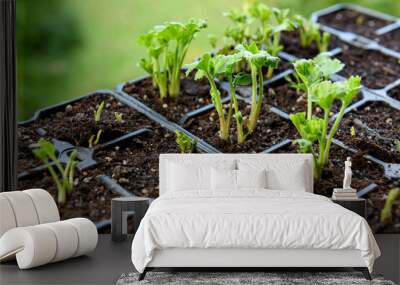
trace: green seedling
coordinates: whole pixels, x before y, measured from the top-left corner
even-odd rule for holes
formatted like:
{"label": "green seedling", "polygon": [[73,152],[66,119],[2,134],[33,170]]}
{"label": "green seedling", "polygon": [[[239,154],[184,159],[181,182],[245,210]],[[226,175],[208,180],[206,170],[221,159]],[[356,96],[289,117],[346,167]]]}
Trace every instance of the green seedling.
{"label": "green seedling", "polygon": [[99,123],[101,119],[101,115],[104,109],[105,105],[105,101],[102,101],[99,105],[95,111],[94,109],[94,114],[95,122],[98,123]]}
{"label": "green seedling", "polygon": [[138,42],[147,48],[147,58],[142,58],[138,64],[153,78],[153,84],[158,87],[161,99],[169,98],[176,98],[180,92],[180,75],[182,66],[189,47],[196,34],[207,26],[204,20],[192,19],[185,23],[169,22],[155,27],[147,33],[142,35],[138,38]]}
{"label": "green seedling", "polygon": [[176,142],[178,145],[181,152],[182,153],[193,153],[196,151],[197,141],[192,139],[184,133],[178,130],[175,131],[176,137]]}
{"label": "green seedling", "polygon": [[229,137],[229,130],[233,109],[232,100],[229,105],[229,109],[227,113],[221,101],[221,94],[215,82],[215,78],[221,75],[225,75],[228,69],[232,70],[233,65],[241,60],[241,55],[219,55],[212,57],[209,53],[205,53],[198,61],[191,64],[187,65],[187,75],[195,69],[197,70],[195,76],[196,80],[206,77],[210,84],[210,95],[215,108],[219,118],[219,135],[221,139],[227,141]]}
{"label": "green seedling", "polygon": [[119,123],[123,123],[123,114],[118,112],[114,112],[115,121]]}
{"label": "green seedling", "polygon": [[[264,46],[268,53],[273,56],[277,56],[278,54],[283,48],[281,44],[281,33],[285,31],[292,31],[295,27],[295,23],[289,15],[290,10],[286,9],[271,8],[264,4],[256,1],[250,6],[249,11],[250,15],[256,19],[260,24],[257,34],[256,39],[260,42],[259,47]],[[273,75],[273,71],[274,67],[270,66],[267,71],[266,77],[269,78]]]}
{"label": "green seedling", "polygon": [[263,67],[272,68],[272,69],[277,67],[279,63],[279,58],[271,55],[266,50],[260,50],[255,42],[250,45],[240,45],[236,48],[242,55],[247,62],[250,67],[251,73],[252,92],[251,101],[251,110],[248,122],[247,127],[249,134],[252,134],[256,126],[259,116],[264,96],[264,80],[262,71]]}
{"label": "green seedling", "polygon": [[332,75],[338,72],[343,69],[344,65],[339,60],[330,58],[327,53],[322,53],[313,59],[302,59],[294,61],[295,78],[297,81],[296,88],[303,91],[307,93],[307,119],[311,119],[312,116],[313,100],[309,99],[313,96],[311,89],[313,85],[327,79]]}
{"label": "green seedling", "polygon": [[354,126],[353,125],[350,129],[350,133],[351,137],[354,137],[352,138],[356,137],[356,131]]}
{"label": "green seedling", "polygon": [[300,45],[302,48],[306,48],[310,47],[313,42],[315,42],[319,52],[327,52],[328,48],[330,42],[331,36],[328,32],[321,32],[319,24],[315,23],[310,19],[308,19],[300,15],[296,15],[295,18],[299,31],[300,37]]}
{"label": "green seedling", "polygon": [[99,130],[98,131],[96,135],[91,135],[88,142],[90,148],[91,148],[99,143],[101,135],[102,135],[102,131],[101,129]]}
{"label": "green seedling", "polygon": [[380,219],[382,223],[386,223],[391,219],[392,215],[392,208],[394,204],[397,199],[400,199],[400,188],[395,188],[391,190],[390,191],[386,199],[384,207],[382,210]]}
{"label": "green seedling", "polygon": [[[196,77],[198,79],[206,76],[209,81],[211,86],[210,93],[211,97],[219,118],[220,129],[219,134],[222,140],[228,140],[229,136],[229,129],[232,116],[236,119],[238,143],[242,145],[248,135],[253,133],[259,116],[263,100],[263,82],[262,67],[267,66],[277,66],[279,59],[270,55],[265,51],[258,49],[256,43],[249,45],[241,45],[237,46],[234,53],[230,55],[218,55],[214,57],[207,53],[203,55],[199,61],[188,66],[188,73],[197,68]],[[237,85],[246,85],[252,83],[252,92],[251,111],[246,126],[239,108],[235,90]],[[217,87],[214,78],[222,75],[228,79],[230,87],[231,98],[227,113],[222,103],[220,92]],[[244,59],[249,64],[251,71],[251,75],[240,73],[233,77],[233,66]],[[248,131],[245,133],[244,125]]]}
{"label": "green seedling", "polygon": [[[361,78],[358,76],[353,76],[346,80],[339,82],[332,82],[328,80],[313,83],[309,89],[310,92],[308,100],[310,100],[322,109],[324,114],[323,118],[319,118],[315,116],[308,117],[305,112],[302,112],[290,115],[290,118],[302,138],[293,142],[299,145],[299,151],[302,153],[312,153],[314,160],[314,176],[316,180],[320,179],[322,172],[324,166],[328,164],[329,160],[331,143],[343,117],[345,110],[353,99],[358,93],[361,87]],[[340,110],[332,125],[329,129],[329,124],[332,106],[335,100],[339,100],[341,104]]]}
{"label": "green seedling", "polygon": [[64,167],[62,164],[56,157],[56,149],[54,145],[50,142],[42,138],[37,142],[37,146],[33,151],[34,155],[38,158],[44,163],[53,179],[56,185],[58,192],[58,203],[63,204],[67,201],[66,200],[67,194],[70,194],[73,190],[74,171],[77,164],[76,158],[77,152],[75,149],[70,155],[67,163]]}

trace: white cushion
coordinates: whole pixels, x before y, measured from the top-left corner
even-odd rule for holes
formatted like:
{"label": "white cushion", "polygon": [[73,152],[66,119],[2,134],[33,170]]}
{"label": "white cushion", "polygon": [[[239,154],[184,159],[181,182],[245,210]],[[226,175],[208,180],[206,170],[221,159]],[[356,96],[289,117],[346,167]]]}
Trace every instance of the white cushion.
{"label": "white cushion", "polygon": [[28,194],[32,200],[39,220],[39,224],[55,222],[60,220],[60,218],[57,206],[53,198],[48,191],[41,189],[30,189],[28,190],[24,190],[23,193]]}
{"label": "white cushion", "polygon": [[6,232],[11,229],[17,227],[16,220],[13,211],[12,207],[8,199],[3,195],[2,196],[0,192],[0,237]]}
{"label": "white cushion", "polygon": [[209,190],[212,188],[211,181],[211,168],[222,169],[235,169],[235,165],[234,161],[221,161],[212,165],[191,163],[189,160],[184,162],[168,162],[168,169],[167,186],[170,191],[200,190]]}
{"label": "white cushion", "polygon": [[212,189],[215,191],[222,190],[231,191],[243,189],[256,188],[258,189],[267,187],[266,174],[266,170],[238,170],[220,169],[212,168]]}
{"label": "white cushion", "polygon": [[20,227],[14,228],[6,232],[0,239],[0,261],[4,261],[16,257],[18,265],[20,269],[26,269],[36,267],[44,264],[82,255],[94,250],[97,244],[98,238],[96,227],[89,219],[77,218],[53,223],[24,227]]}
{"label": "white cushion", "polygon": [[15,227],[27,226],[58,221],[60,220],[60,218],[57,206],[51,195],[46,191],[42,189],[28,189],[30,190],[4,192],[0,193],[0,237],[8,230]]}
{"label": "white cushion", "polygon": [[297,160],[289,161],[281,161],[277,160],[276,162],[272,163],[268,162],[267,164],[263,159],[238,159],[238,170],[255,170],[266,169],[267,179],[267,188],[273,190],[300,191],[307,191],[309,181],[307,165],[305,161],[295,161]]}
{"label": "white cushion", "polygon": [[229,191],[236,190],[237,186],[236,175],[236,170],[226,169],[222,169],[212,168],[211,172],[212,190],[227,190]]}
{"label": "white cushion", "polygon": [[22,191],[14,191],[10,192],[4,192],[0,195],[7,199],[11,206],[16,223],[17,227],[29,226],[38,224],[39,222],[38,216],[33,202],[29,195],[28,195]]}
{"label": "white cushion", "polygon": [[267,171],[264,169],[260,170],[236,170],[237,180],[237,186],[239,189],[242,188],[256,188],[258,189],[263,188],[267,188]]}

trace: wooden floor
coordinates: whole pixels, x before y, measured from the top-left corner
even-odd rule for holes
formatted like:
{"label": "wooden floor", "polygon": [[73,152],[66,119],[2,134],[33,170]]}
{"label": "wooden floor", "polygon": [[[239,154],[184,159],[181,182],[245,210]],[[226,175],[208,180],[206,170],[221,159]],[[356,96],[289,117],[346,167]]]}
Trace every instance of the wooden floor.
{"label": "wooden floor", "polygon": [[87,256],[83,256],[72,259],[27,270],[19,270],[17,266],[16,262],[9,262],[0,265],[0,285],[31,284],[97,284],[115,284],[122,273],[130,272],[134,271],[130,256],[132,239],[132,236],[125,241],[120,243],[112,242],[110,235],[99,235],[99,242],[96,250]]}
{"label": "wooden floor", "polygon": [[[131,235],[126,241],[118,243],[111,241],[110,235],[99,235],[99,242],[95,251],[88,255],[28,270],[19,270],[15,262],[0,264],[0,285],[34,284],[32,285],[55,284],[115,284],[122,273],[131,272],[135,271],[130,256],[132,237]],[[374,269],[376,273],[383,274],[385,278],[394,281],[397,285],[400,280],[400,246],[400,235],[375,235],[377,241],[382,252],[382,256],[376,262]]]}

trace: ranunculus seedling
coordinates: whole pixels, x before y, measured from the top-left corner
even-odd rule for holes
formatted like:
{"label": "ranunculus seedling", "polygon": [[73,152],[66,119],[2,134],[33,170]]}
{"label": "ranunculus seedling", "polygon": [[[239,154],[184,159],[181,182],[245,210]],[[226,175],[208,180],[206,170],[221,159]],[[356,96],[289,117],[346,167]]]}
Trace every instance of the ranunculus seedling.
{"label": "ranunculus seedling", "polygon": [[382,223],[386,223],[391,219],[392,215],[392,208],[397,199],[400,199],[400,188],[395,188],[391,190],[387,196],[384,207],[381,213],[381,217],[380,218]]}
{"label": "ranunculus seedling", "polygon": [[[249,11],[250,15],[259,21],[260,25],[256,37],[260,44],[259,46],[263,46],[272,56],[277,56],[279,52],[283,49],[283,47],[280,42],[281,40],[281,33],[285,31],[289,31],[293,30],[295,26],[294,22],[289,15],[289,10],[287,9],[271,8],[263,3],[255,2],[250,6]],[[268,67],[268,69],[266,77],[269,78],[273,75],[273,67]]]}
{"label": "ranunculus seedling", "polygon": [[176,137],[176,142],[182,154],[183,153],[194,153],[196,149],[197,144],[197,140],[191,139],[189,136],[182,132],[178,130],[175,131]]}
{"label": "ranunculus seedling", "polygon": [[250,45],[238,45],[237,50],[242,53],[243,58],[247,61],[251,71],[252,94],[251,99],[251,110],[248,121],[247,126],[248,131],[251,135],[255,129],[260,112],[264,96],[264,88],[262,68],[264,67],[271,68],[276,68],[279,62],[279,58],[271,55],[266,50],[260,50],[254,42]]}
{"label": "ranunculus seedling", "polygon": [[191,64],[187,65],[187,75],[195,69],[197,70],[195,77],[195,79],[207,78],[210,84],[210,95],[214,106],[218,114],[220,127],[219,134],[220,138],[227,141],[229,137],[229,130],[233,109],[233,104],[232,99],[229,105],[229,109],[227,113],[221,101],[221,94],[215,82],[215,78],[221,75],[225,75],[229,74],[232,75],[232,68],[235,63],[239,62],[242,58],[241,54],[225,55],[219,55],[212,57],[209,53],[205,53],[199,60]]}
{"label": "ranunculus seedling", "polygon": [[71,193],[73,189],[74,171],[77,164],[76,157],[78,152],[75,150],[70,153],[68,161],[64,167],[62,164],[56,157],[56,149],[54,145],[50,142],[42,138],[37,142],[36,147],[33,151],[34,155],[38,158],[44,163],[51,175],[56,185],[58,192],[58,202],[61,204],[65,203],[67,195]]}
{"label": "ranunculus seedling", "polygon": [[[314,178],[320,179],[323,167],[328,164],[329,160],[331,143],[343,117],[345,110],[353,99],[358,93],[361,87],[361,78],[358,76],[353,76],[346,80],[339,82],[332,82],[328,80],[318,81],[314,82],[309,88],[308,100],[311,101],[322,109],[324,114],[323,118],[319,118],[309,113],[312,116],[306,116],[306,112],[302,112],[290,115],[290,118],[302,138],[293,142],[298,144],[300,152],[305,153],[312,153],[314,158]],[[329,124],[332,106],[335,100],[341,101],[340,110],[334,121],[332,126],[329,130]]]}
{"label": "ranunculus seedling", "polygon": [[311,89],[312,85],[327,79],[332,75],[338,72],[343,69],[344,65],[337,59],[330,58],[327,53],[322,53],[313,59],[301,59],[294,62],[295,77],[297,81],[296,85],[297,89],[303,90],[307,95],[307,119],[311,119],[312,115],[313,102],[310,98],[312,95],[312,90]]}
{"label": "ranunculus seedling", "polygon": [[[187,73],[191,72],[193,69],[197,69],[196,78],[207,77],[211,85],[210,93],[212,100],[219,117],[220,129],[220,137],[224,140],[228,140],[229,136],[229,129],[232,115],[236,119],[238,142],[239,144],[243,143],[248,135],[252,134],[256,126],[260,112],[264,96],[263,87],[263,80],[262,67],[276,67],[279,61],[279,58],[272,56],[267,52],[263,50],[259,50],[255,42],[250,45],[238,45],[232,55],[218,55],[214,57],[207,53],[203,55],[199,61],[189,65]],[[246,126],[240,111],[235,91],[237,85],[246,85],[252,83],[251,111]],[[221,101],[221,96],[214,79],[221,75],[228,79],[230,87],[231,99],[228,110],[226,111]],[[251,75],[240,73],[235,76],[233,74],[233,66],[242,60],[246,61],[250,67]],[[244,125],[248,131],[245,133]]]}
{"label": "ranunculus seedling", "polygon": [[170,22],[155,27],[147,33],[140,36],[138,42],[147,48],[147,57],[140,60],[139,64],[153,79],[153,83],[158,87],[162,100],[168,97],[175,98],[180,94],[180,75],[182,66],[189,47],[194,37],[200,30],[204,29],[207,25],[204,20],[192,19],[186,23]]}
{"label": "ranunculus seedling", "polygon": [[103,111],[105,106],[105,102],[103,100],[99,105],[95,111],[94,109],[94,118],[96,123],[99,123],[101,119],[101,115]]}
{"label": "ranunculus seedling", "polygon": [[309,48],[314,41],[319,52],[326,52],[328,48],[330,42],[331,36],[328,32],[321,32],[319,24],[315,23],[310,19],[308,19],[300,15],[296,15],[295,18],[299,30],[300,38],[300,46],[303,48]]}

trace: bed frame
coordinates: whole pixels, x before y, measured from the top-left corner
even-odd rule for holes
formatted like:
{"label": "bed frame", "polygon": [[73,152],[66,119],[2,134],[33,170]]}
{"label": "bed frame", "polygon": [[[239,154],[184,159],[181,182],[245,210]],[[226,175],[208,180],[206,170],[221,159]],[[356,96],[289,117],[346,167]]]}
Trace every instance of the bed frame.
{"label": "bed frame", "polygon": [[[284,268],[288,270],[296,268],[352,268],[362,272],[367,281],[372,279],[359,250],[340,250],[318,249],[249,249],[227,248],[219,249],[211,248],[207,249],[187,248],[171,248],[169,249],[156,250],[152,260],[145,269],[139,276],[139,280],[143,280],[147,272],[154,269],[167,268],[182,268],[186,270],[194,268],[210,269],[227,268],[234,271],[242,271],[258,269]],[[313,192],[313,159],[311,154],[161,154],[159,163],[160,179],[160,196],[168,191],[166,188],[167,174],[166,162],[169,160],[180,162],[187,160],[197,163],[209,163],[213,161],[246,158],[264,159],[273,161],[280,160],[296,161],[300,160],[305,161],[308,173],[308,183],[307,192]]]}

